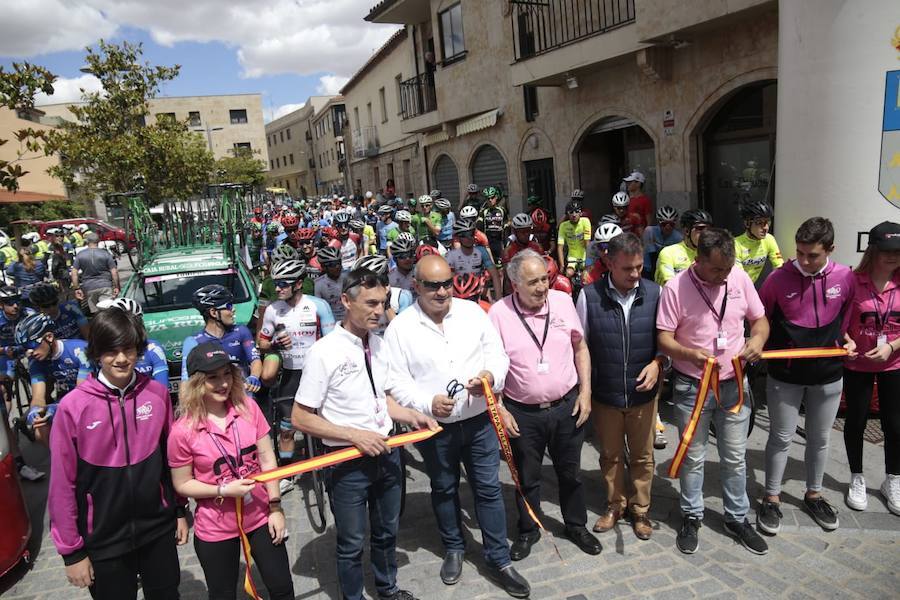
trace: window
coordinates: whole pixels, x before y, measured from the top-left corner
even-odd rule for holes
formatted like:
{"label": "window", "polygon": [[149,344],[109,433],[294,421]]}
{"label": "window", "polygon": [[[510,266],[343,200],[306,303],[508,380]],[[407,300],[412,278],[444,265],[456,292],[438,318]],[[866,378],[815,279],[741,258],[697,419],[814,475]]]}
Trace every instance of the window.
{"label": "window", "polygon": [[267,146],[270,147],[271,147],[271,140],[270,136],[267,135]]}
{"label": "window", "polygon": [[156,119],[158,123],[166,119],[171,121],[175,121],[176,117],[175,112],[168,112],[164,113],[156,113]]}
{"label": "window", "polygon": [[201,119],[199,111],[189,111],[189,125],[192,127],[201,127]]}
{"label": "window", "polygon": [[274,161],[270,159],[270,170],[273,170],[274,168]]}
{"label": "window", "polygon": [[374,125],[372,107],[372,105],[370,101],[368,104],[367,102],[367,110],[368,124],[370,127]]}
{"label": "window", "polygon": [[239,142],[233,144],[233,151],[235,156],[244,155],[248,155],[248,156],[252,154],[252,148],[250,142]]}
{"label": "window", "polygon": [[385,88],[383,87],[379,89],[379,96],[381,112],[381,123],[388,123],[388,115],[387,110]]}
{"label": "window", "polygon": [[398,112],[397,114],[398,116],[403,114],[403,97],[401,85],[402,81],[402,74],[395,75],[395,85],[397,102]]}
{"label": "window", "polygon": [[285,182],[285,186],[288,191],[290,191],[291,187],[290,186],[290,180],[286,180]]}
{"label": "window", "polygon": [[439,14],[439,19],[443,58],[444,62],[449,62],[457,59],[461,59],[465,54],[465,49],[462,23],[461,4],[457,4]]}
{"label": "window", "polygon": [[527,122],[532,122],[539,115],[538,102],[537,87],[533,86],[523,85],[524,105],[525,118]]}
{"label": "window", "polygon": [[331,156],[333,162],[335,159],[335,153],[333,147],[331,150]]}
{"label": "window", "polygon": [[239,124],[248,124],[247,111],[244,109],[233,109],[229,111],[230,117],[230,122],[232,125]]}
{"label": "window", "polygon": [[280,133],[280,142],[284,143],[284,132],[283,129]]}
{"label": "window", "polygon": [[276,163],[276,168],[280,168],[280,159],[278,158],[275,159]]}
{"label": "window", "polygon": [[293,153],[290,153],[289,155],[290,165],[294,165],[294,157]]}
{"label": "window", "polygon": [[361,129],[361,126],[358,107],[354,107],[353,112],[354,110],[354,115],[355,129],[358,133]]}
{"label": "window", "polygon": [[391,163],[387,163],[387,170],[388,178],[390,179],[394,179],[394,166],[392,162]]}
{"label": "window", "polygon": [[287,130],[286,128],[286,134],[287,140],[291,140],[291,131],[289,127]]}
{"label": "window", "polygon": [[374,176],[376,188],[380,188],[382,184],[381,185],[380,174],[380,170],[378,166],[374,167]]}

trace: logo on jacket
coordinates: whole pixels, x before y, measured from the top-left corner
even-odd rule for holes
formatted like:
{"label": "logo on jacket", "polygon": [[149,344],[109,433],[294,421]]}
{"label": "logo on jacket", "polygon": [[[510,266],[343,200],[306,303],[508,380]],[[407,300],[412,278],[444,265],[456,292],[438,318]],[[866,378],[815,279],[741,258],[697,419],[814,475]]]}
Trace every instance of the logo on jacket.
{"label": "logo on jacket", "polygon": [[840,284],[838,284],[828,289],[825,293],[827,299],[835,299],[840,297],[842,290]]}
{"label": "logo on jacket", "polygon": [[146,420],[152,417],[152,403],[149,401],[141,405],[136,408],[136,418],[139,420]]}
{"label": "logo on jacket", "polygon": [[795,291],[796,292],[792,292],[786,295],[786,299],[793,299],[800,293]]}
{"label": "logo on jacket", "polygon": [[93,421],[91,424],[86,426],[86,429],[91,430],[95,429],[101,422],[102,421]]}

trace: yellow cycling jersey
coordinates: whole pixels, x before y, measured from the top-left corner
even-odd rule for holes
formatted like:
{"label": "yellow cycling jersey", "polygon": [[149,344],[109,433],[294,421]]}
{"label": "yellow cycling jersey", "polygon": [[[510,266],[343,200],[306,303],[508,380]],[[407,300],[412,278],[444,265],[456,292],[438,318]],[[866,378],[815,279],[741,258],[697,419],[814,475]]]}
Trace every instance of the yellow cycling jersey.
{"label": "yellow cycling jersey", "polygon": [[589,220],[585,217],[581,217],[576,225],[567,219],[559,225],[558,234],[558,245],[565,244],[568,252],[567,257],[567,262],[571,263],[579,260],[584,261],[586,254],[587,243],[591,238],[591,225]]}
{"label": "yellow cycling jersey", "polygon": [[764,269],[767,260],[771,263],[773,268],[780,268],[784,262],[777,243],[772,235],[768,234],[761,240],[751,238],[745,233],[735,238],[736,261],[748,275],[755,284]]}
{"label": "yellow cycling jersey", "polygon": [[655,280],[660,286],[664,285],[677,274],[685,270],[691,266],[695,260],[697,251],[687,246],[684,240],[676,244],[665,247],[661,249],[658,256],[655,276]]}

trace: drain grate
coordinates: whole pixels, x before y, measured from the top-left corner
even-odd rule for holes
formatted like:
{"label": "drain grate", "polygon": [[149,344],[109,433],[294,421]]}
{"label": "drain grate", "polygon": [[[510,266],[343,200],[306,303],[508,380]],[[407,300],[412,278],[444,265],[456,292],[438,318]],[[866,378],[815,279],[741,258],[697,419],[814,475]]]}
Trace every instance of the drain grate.
{"label": "drain grate", "polygon": [[[878,444],[884,442],[884,436],[879,419],[870,418],[867,422],[866,428],[864,434],[864,440],[871,443]],[[845,420],[842,416],[835,419],[834,429],[838,431],[844,431],[844,426]]]}

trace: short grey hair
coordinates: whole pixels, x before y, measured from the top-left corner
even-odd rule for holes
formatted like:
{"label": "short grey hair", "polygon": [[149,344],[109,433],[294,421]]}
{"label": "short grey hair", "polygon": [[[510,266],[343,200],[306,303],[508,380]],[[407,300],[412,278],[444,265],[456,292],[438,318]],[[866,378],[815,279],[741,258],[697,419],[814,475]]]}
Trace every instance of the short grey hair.
{"label": "short grey hair", "polygon": [[644,251],[642,241],[636,234],[630,232],[617,235],[610,240],[607,247],[607,257],[611,260],[621,252],[630,256],[639,255],[643,255]]}
{"label": "short grey hair", "polygon": [[99,244],[100,239],[97,233],[92,232],[87,234],[84,238],[85,243],[90,244]]}
{"label": "short grey hair", "polygon": [[528,248],[515,254],[508,264],[506,271],[507,275],[512,282],[517,284],[521,284],[521,271],[525,262],[531,260],[536,260],[546,267],[546,262],[542,256],[532,249]]}

